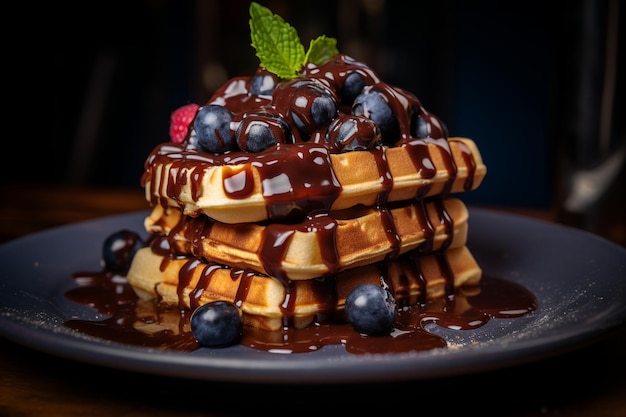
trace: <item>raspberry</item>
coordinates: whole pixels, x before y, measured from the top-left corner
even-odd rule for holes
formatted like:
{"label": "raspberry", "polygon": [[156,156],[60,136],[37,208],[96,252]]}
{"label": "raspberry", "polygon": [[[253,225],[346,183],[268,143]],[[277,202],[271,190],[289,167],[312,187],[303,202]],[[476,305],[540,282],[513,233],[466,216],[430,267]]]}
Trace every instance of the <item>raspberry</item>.
{"label": "raspberry", "polygon": [[183,142],[187,134],[189,125],[194,118],[199,107],[200,106],[194,103],[190,103],[175,110],[171,115],[170,127],[169,132],[171,140],[175,143],[179,143]]}

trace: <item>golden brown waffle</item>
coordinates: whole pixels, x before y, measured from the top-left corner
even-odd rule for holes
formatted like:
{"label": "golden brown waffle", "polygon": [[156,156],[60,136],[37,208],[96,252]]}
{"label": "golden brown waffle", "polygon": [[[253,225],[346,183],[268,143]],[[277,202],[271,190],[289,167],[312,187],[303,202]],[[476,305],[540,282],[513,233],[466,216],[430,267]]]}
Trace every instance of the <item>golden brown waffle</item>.
{"label": "golden brown waffle", "polygon": [[[313,144],[287,145],[294,147],[300,146],[301,152],[283,152],[278,149],[257,154],[239,153],[216,156],[185,150],[184,146],[170,143],[158,145],[147,160],[143,180],[146,198],[152,206],[161,205],[181,208],[185,214],[196,216],[201,213],[221,222],[231,224],[263,221],[281,216],[288,218],[303,205],[302,212],[308,213],[311,204],[326,211],[342,210],[357,205],[374,206],[382,200],[390,202],[469,191],[478,188],[487,171],[477,147],[469,138],[453,137],[448,139],[415,139],[396,147],[339,153],[329,153],[328,149]],[[272,171],[274,162],[280,170]]]}
{"label": "golden brown waffle", "polygon": [[363,283],[380,284],[386,282],[400,305],[411,305],[431,299],[440,298],[450,291],[450,287],[475,286],[480,282],[481,270],[466,245],[438,253],[413,257],[411,252],[388,264],[383,262],[350,269],[332,277],[301,281],[293,281],[286,285],[278,279],[254,273],[248,270],[223,266],[190,257],[173,258],[168,255],[162,256],[155,253],[149,248],[139,250],[127,275],[128,281],[142,300],[160,299],[169,305],[193,309],[200,305],[217,300],[227,300],[241,307],[245,324],[269,330],[277,330],[286,325],[302,328],[316,320],[322,322],[326,318],[341,316],[347,295],[356,286]]}
{"label": "golden brown waffle", "polygon": [[151,233],[168,236],[169,245],[176,254],[193,255],[206,260],[253,270],[268,275],[294,280],[305,280],[336,273],[343,270],[372,263],[416,249],[424,254],[445,247],[454,248],[466,245],[468,212],[463,202],[457,198],[439,199],[416,200],[406,204],[381,210],[361,206],[314,217],[296,224],[282,224],[278,223],[260,224],[254,223],[228,224],[215,221],[202,214],[197,217],[184,216],[178,208],[156,206],[145,220],[146,229]]}

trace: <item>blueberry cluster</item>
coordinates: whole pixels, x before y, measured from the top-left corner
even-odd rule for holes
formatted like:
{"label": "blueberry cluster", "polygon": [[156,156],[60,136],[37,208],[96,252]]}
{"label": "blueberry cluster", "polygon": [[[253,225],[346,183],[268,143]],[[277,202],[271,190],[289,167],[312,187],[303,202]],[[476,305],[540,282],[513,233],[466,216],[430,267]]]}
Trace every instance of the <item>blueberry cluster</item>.
{"label": "blueberry cluster", "polygon": [[304,69],[298,78],[291,80],[282,80],[260,67],[252,77],[231,79],[204,106],[200,107],[190,128],[186,143],[191,149],[219,155],[231,151],[260,152],[278,144],[290,144],[302,142],[324,143],[333,152],[341,152],[371,149],[380,145],[395,146],[403,138],[447,137],[445,126],[433,115],[425,111],[415,96],[380,81],[377,75],[365,65],[345,56],[340,56],[329,63],[319,67],[311,65]]}

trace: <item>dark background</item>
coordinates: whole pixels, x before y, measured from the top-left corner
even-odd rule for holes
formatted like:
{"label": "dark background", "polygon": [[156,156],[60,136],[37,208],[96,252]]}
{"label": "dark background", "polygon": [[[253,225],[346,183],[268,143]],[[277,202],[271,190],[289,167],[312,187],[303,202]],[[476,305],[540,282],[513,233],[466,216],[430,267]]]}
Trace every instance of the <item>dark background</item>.
{"label": "dark background", "polygon": [[[415,93],[425,107],[445,121],[452,136],[467,136],[476,140],[489,171],[481,188],[460,197],[470,204],[557,210],[562,221],[597,231],[599,219],[624,222],[624,162],[616,161],[621,176],[603,173],[607,191],[586,206],[565,207],[573,173],[578,169],[592,171],[626,148],[624,125],[624,53],[624,6],[617,0],[578,0],[557,4],[533,0],[521,2],[352,0],[280,1],[258,1],[295,26],[304,44],[321,34],[337,38],[339,50],[368,63],[386,81]],[[12,74],[4,79],[10,110],[4,122],[16,132],[4,138],[3,182],[64,184],[139,189],[144,160],[155,145],[168,140],[169,113],[187,102],[203,103],[229,77],[251,74],[259,63],[250,44],[248,0],[142,1],[22,3],[4,16],[16,29],[3,29],[5,49],[11,58],[3,66]]]}

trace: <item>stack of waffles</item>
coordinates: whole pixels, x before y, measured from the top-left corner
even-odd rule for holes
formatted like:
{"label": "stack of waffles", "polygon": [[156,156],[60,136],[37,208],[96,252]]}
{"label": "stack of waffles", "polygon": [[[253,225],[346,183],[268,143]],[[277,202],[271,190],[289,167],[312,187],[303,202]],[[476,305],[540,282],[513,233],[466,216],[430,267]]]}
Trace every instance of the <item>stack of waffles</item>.
{"label": "stack of waffles", "polygon": [[[228,300],[241,308],[245,324],[262,329],[301,328],[317,323],[343,320],[345,299],[352,289],[366,282],[388,287],[400,306],[419,305],[436,298],[452,296],[459,287],[479,285],[482,272],[467,246],[469,210],[457,195],[477,189],[487,172],[475,141],[462,137],[449,137],[444,123],[425,109],[413,94],[382,82],[367,65],[340,54],[323,65],[307,65],[296,82],[277,80],[261,68],[252,76],[230,79],[204,106],[189,106],[184,139],[159,144],[147,158],[142,183],[152,211],[145,219],[145,227],[151,237],[149,246],[138,251],[126,278],[142,299],[159,299],[168,304],[192,310],[211,301]],[[356,73],[364,85],[358,95],[376,93],[383,97],[395,125],[391,130],[373,114],[357,109],[357,97],[346,98],[350,75]],[[223,144],[233,143],[218,151],[208,149],[202,139],[203,110],[218,106],[228,110],[229,122],[220,137]],[[280,120],[280,131],[266,148],[252,152],[245,143],[254,139],[255,129],[241,130],[253,120],[275,134],[274,121]],[[336,107],[326,122],[316,115],[317,89],[302,90],[302,79],[328,91]],[[256,93],[254,85],[259,78],[274,80],[270,92]]]}

